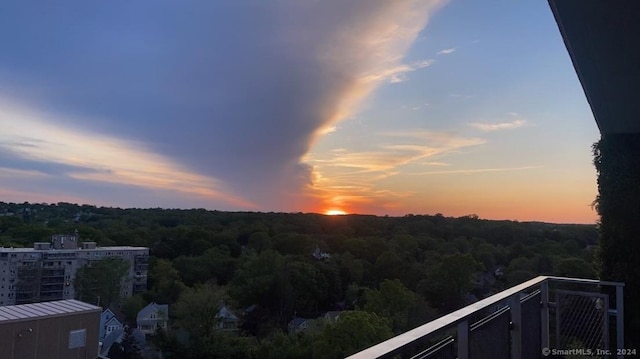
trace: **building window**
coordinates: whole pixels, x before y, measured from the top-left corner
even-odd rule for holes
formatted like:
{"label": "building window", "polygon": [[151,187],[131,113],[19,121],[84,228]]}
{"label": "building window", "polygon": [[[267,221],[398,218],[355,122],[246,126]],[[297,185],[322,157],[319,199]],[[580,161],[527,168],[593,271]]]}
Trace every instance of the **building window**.
{"label": "building window", "polygon": [[86,343],[86,329],[81,329],[79,330],[73,330],[69,332],[69,344],[68,348],[71,349],[85,347]]}

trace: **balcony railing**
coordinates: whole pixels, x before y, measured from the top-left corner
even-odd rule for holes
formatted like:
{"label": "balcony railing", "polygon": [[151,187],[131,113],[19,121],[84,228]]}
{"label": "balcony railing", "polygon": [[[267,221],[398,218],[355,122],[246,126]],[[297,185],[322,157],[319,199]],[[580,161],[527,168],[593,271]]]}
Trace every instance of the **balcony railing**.
{"label": "balcony railing", "polygon": [[560,277],[540,276],[510,288],[350,356],[348,359],[390,358],[394,357],[415,359],[438,358],[456,358],[460,359],[479,358],[539,358],[547,356],[582,355],[601,357],[615,357],[617,348],[624,349],[624,322],[623,283]]}
{"label": "balcony railing", "polygon": [[65,274],[65,270],[63,269],[47,269],[42,271],[41,278],[64,278]]}

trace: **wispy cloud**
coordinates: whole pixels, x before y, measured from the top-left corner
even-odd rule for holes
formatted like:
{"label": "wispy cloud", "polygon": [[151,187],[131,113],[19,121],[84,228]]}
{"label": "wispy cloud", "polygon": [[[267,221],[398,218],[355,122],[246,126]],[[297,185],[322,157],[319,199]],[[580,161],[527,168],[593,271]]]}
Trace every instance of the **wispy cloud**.
{"label": "wispy cloud", "polygon": [[506,130],[519,128],[525,126],[527,123],[527,121],[523,119],[518,119],[511,121],[507,122],[491,123],[470,123],[469,125],[480,130],[488,132],[491,131]]}
{"label": "wispy cloud", "polygon": [[[420,130],[418,131],[402,131],[379,133],[373,143],[380,143],[370,150],[366,151],[358,151],[342,148],[336,149],[325,154],[311,154],[305,157],[305,162],[312,166],[314,175],[313,188],[317,193],[322,193],[328,204],[335,205],[348,203],[352,206],[367,203],[389,208],[394,206],[395,201],[411,195],[408,191],[392,191],[380,186],[380,182],[390,177],[403,173],[405,166],[414,164],[434,166],[448,166],[444,162],[429,160],[435,158],[441,158],[458,152],[465,148],[484,144],[486,140],[479,138],[470,138],[444,132]],[[336,203],[335,198],[341,198]]]}
{"label": "wispy cloud", "polygon": [[378,136],[385,136],[397,139],[406,138],[412,140],[417,140],[423,143],[436,143],[442,145],[446,145],[446,147],[462,147],[470,145],[484,144],[487,141],[481,138],[460,136],[454,132],[440,131],[433,131],[421,129],[410,131],[388,131],[379,133]]}
{"label": "wispy cloud", "polygon": [[431,59],[426,59],[414,63],[408,64],[403,64],[388,68],[376,73],[364,75],[363,80],[366,81],[371,81],[375,82],[383,80],[388,80],[389,83],[398,83],[403,82],[407,80],[407,73],[423,68],[429,67],[435,63],[435,60]]}
{"label": "wispy cloud", "polygon": [[318,133],[320,134],[318,135],[325,135],[337,131],[337,126],[333,125],[331,126],[329,126],[319,129]]}
{"label": "wispy cloud", "polygon": [[[403,201],[414,194],[409,191],[395,191],[379,186],[375,181],[383,178],[371,178],[348,176],[322,177],[315,168],[314,171],[318,177],[313,186],[313,197],[321,204],[321,208],[338,208],[355,213],[371,213],[372,207],[381,210],[390,210],[397,209]],[[317,206],[310,208],[310,210],[318,210]]]}
{"label": "wispy cloud", "polygon": [[[112,137],[51,124],[51,114],[43,114],[33,110],[14,105],[5,101],[0,101],[0,126],[4,129],[0,134],[0,150],[12,153],[22,161],[22,166],[44,164],[50,167],[56,165],[64,171],[55,175],[80,180],[108,183],[198,194],[226,202],[231,205],[243,207],[254,206],[248,202],[225,192],[220,188],[220,183],[215,179],[190,172],[168,159],[153,153],[140,144]],[[0,176],[40,177],[50,175],[37,169],[11,168],[1,167]]]}
{"label": "wispy cloud", "polygon": [[446,48],[448,49],[444,49],[438,52],[437,51],[437,55],[441,55],[450,54],[456,51],[456,48]]}
{"label": "wispy cloud", "polygon": [[430,171],[414,173],[407,173],[407,175],[416,175],[420,176],[429,175],[435,175],[458,174],[473,174],[493,172],[502,172],[519,171],[537,169],[542,168],[542,166],[522,166],[520,167],[494,168],[470,169],[449,170],[435,171]]}
{"label": "wispy cloud", "polygon": [[443,162],[425,162],[421,164],[427,166],[442,167],[451,166],[451,164]]}
{"label": "wispy cloud", "polygon": [[416,69],[427,67],[428,67],[434,64],[435,62],[435,60],[431,59],[426,59],[417,62],[413,64],[412,65],[413,68]]}
{"label": "wispy cloud", "polygon": [[390,132],[379,135],[379,141],[384,143],[377,146],[376,150],[368,151],[353,151],[342,148],[331,151],[328,156],[307,157],[306,161],[316,164],[321,164],[325,167],[343,167],[357,169],[359,175],[364,171],[371,172],[390,171],[400,166],[422,159],[456,151],[462,148],[484,144],[486,140],[479,138],[467,138],[444,133],[425,131],[416,131],[414,132]]}
{"label": "wispy cloud", "polygon": [[424,104],[412,105],[401,105],[400,108],[404,110],[408,110],[415,111],[432,106],[428,103],[422,103]]}
{"label": "wispy cloud", "polygon": [[26,170],[11,168],[4,167],[0,167],[0,177],[28,178],[41,177],[47,177],[47,174],[40,171],[34,170]]}

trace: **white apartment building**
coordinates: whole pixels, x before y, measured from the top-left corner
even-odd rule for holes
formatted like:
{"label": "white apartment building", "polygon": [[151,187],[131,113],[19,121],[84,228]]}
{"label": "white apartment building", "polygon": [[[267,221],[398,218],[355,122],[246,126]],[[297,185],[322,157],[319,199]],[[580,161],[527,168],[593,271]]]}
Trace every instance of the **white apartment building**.
{"label": "white apartment building", "polygon": [[122,283],[121,290],[121,296],[128,297],[146,290],[149,248],[145,247],[118,246],[108,247],[98,247],[95,242],[78,243],[77,237],[73,235],[53,235],[51,242],[35,242],[33,248],[10,248],[0,247],[0,306],[59,300],[74,299],[75,294],[73,283],[77,269],[91,262],[111,257],[119,257],[130,263],[129,271]]}

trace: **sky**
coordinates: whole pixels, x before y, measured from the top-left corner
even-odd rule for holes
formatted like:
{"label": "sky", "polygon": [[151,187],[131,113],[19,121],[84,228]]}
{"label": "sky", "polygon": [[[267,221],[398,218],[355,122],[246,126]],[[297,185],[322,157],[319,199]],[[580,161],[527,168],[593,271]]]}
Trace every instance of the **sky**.
{"label": "sky", "polygon": [[47,1],[9,0],[0,4],[0,202],[66,202],[121,207],[201,208],[234,211],[347,213],[393,215],[441,213],[449,217],[476,214],[482,218],[565,223],[595,223],[597,216],[591,205],[597,193],[595,169],[592,164],[591,145],[599,139],[598,129],[546,1],[477,0],[350,0],[318,1],[205,0],[69,1],[62,4]]}

